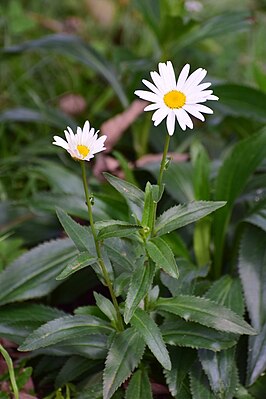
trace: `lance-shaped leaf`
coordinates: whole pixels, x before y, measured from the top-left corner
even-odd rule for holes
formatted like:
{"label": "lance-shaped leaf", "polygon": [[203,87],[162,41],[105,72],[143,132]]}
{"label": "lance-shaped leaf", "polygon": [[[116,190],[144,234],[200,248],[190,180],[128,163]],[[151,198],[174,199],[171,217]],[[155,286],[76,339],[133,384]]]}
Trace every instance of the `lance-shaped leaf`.
{"label": "lance-shaped leaf", "polygon": [[147,345],[153,354],[165,369],[170,370],[171,368],[171,363],[169,355],[161,334],[159,327],[157,325],[149,316],[144,310],[138,308],[132,316],[131,323],[137,330],[142,336]]}
{"label": "lance-shaped leaf", "polygon": [[247,377],[248,384],[252,384],[261,374],[266,368],[266,282],[266,235],[264,231],[254,226],[248,226],[244,233],[241,242],[240,252],[238,266],[241,279],[244,290],[245,297],[251,321],[254,326],[260,332],[257,336],[249,340],[248,374]]}
{"label": "lance-shaped leaf", "polygon": [[133,375],[130,380],[126,393],[125,399],[152,399],[152,394],[151,387],[148,376],[146,370],[142,369],[143,370],[137,370]]}
{"label": "lance-shaped leaf", "polygon": [[159,192],[159,186],[155,185],[152,185],[148,182],[147,182],[145,190],[144,206],[141,224],[144,228],[148,228],[150,232],[152,229],[154,224],[155,212],[156,203],[157,203],[160,197]]}
{"label": "lance-shaped leaf", "polygon": [[185,321],[180,319],[171,319],[165,322],[161,327],[161,331],[165,342],[171,345],[184,346],[198,349],[203,348],[208,349],[212,351],[218,351],[229,348],[235,345],[237,341],[237,337],[232,334],[226,334],[202,325],[192,322]]}
{"label": "lance-shaped leaf", "polygon": [[187,225],[196,221],[224,206],[227,203],[223,201],[197,201],[186,204],[178,205],[171,208],[164,212],[157,220],[155,225],[155,229],[156,235],[162,235]]}
{"label": "lance-shaped leaf", "polygon": [[61,280],[66,278],[78,271],[97,262],[97,258],[93,256],[92,256],[87,252],[82,252],[74,258],[66,267],[56,278],[56,280]]}
{"label": "lance-shaped leaf", "polygon": [[120,333],[117,333],[114,338],[108,353],[105,366],[104,375],[104,380],[103,399],[110,399],[119,386],[128,378],[139,363],[143,355],[145,347],[145,342],[138,332],[132,327]]}
{"label": "lance-shaped leaf", "polygon": [[142,226],[128,223],[123,221],[115,220],[108,220],[110,221],[95,222],[95,227],[98,232],[97,237],[98,240],[101,240],[114,237],[126,237],[133,234],[142,228]]}
{"label": "lance-shaped leaf", "polygon": [[144,263],[145,259],[143,256],[138,262],[134,271],[131,277],[130,283],[126,299],[125,306],[124,319],[126,323],[128,323],[140,302],[148,292],[150,287],[152,283],[155,270],[154,265],[149,261]]}
{"label": "lance-shaped leaf", "polygon": [[114,331],[109,323],[97,317],[89,315],[86,316],[77,315],[73,316],[66,316],[51,321],[43,325],[28,336],[21,346],[18,349],[22,351],[28,351],[46,347],[70,339],[76,339],[74,338],[90,334],[109,334]]}
{"label": "lance-shaped leaf", "polygon": [[110,321],[114,322],[117,320],[117,316],[115,308],[113,304],[110,300],[106,298],[102,295],[95,292],[94,291],[94,295],[96,302],[96,303],[99,309],[107,316]]}
{"label": "lance-shaped leaf", "polygon": [[56,212],[59,220],[64,229],[67,234],[72,240],[80,252],[88,251],[92,254],[95,254],[95,247],[92,234],[89,228],[81,225],[73,220],[66,212],[59,208],[57,208]]}
{"label": "lance-shaped leaf", "polygon": [[191,370],[190,375],[190,386],[192,394],[192,398],[195,399],[216,399],[216,396],[213,394],[208,382],[207,376],[205,374],[199,362],[195,362]]}
{"label": "lance-shaped leaf", "polygon": [[186,295],[181,295],[171,298],[160,298],[157,302],[156,308],[179,316],[187,320],[196,322],[221,331],[231,332],[237,334],[242,334],[255,335],[256,331],[238,315],[229,309],[207,299],[199,297]]}
{"label": "lance-shaped leaf", "polygon": [[108,173],[104,173],[104,175],[108,182],[124,197],[133,213],[137,213],[136,214],[139,220],[141,220],[143,208],[144,206],[144,192],[134,185],[130,183],[116,177]]}
{"label": "lance-shaped leaf", "polygon": [[168,245],[163,239],[159,237],[155,237],[147,241],[146,247],[149,255],[159,268],[161,268],[168,274],[172,277],[177,278],[179,277],[179,273],[175,258],[171,249]]}
{"label": "lance-shaped leaf", "polygon": [[47,294],[60,284],[55,278],[60,273],[67,263],[71,261],[76,256],[77,251],[70,239],[59,239],[42,244],[27,252],[17,259],[3,271],[0,274],[0,305],[32,298],[38,298]]}

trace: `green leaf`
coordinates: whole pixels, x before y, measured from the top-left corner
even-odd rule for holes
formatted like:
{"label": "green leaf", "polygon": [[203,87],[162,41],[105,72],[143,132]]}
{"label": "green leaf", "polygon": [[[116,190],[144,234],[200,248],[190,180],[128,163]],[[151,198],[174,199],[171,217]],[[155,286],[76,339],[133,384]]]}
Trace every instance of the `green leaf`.
{"label": "green leaf", "polygon": [[116,333],[113,341],[108,353],[104,373],[104,378],[103,399],[110,399],[119,386],[130,376],[132,372],[138,365],[143,355],[145,347],[145,343],[137,331],[133,328],[129,328],[121,333]]}
{"label": "green leaf", "polygon": [[130,380],[126,393],[125,399],[152,399],[152,394],[151,387],[148,376],[146,370],[137,370],[133,375]]}
{"label": "green leaf", "polygon": [[146,247],[149,255],[159,268],[161,268],[168,274],[174,278],[179,278],[179,273],[178,268],[172,251],[168,245],[163,239],[159,237],[155,237],[147,241]]}
{"label": "green leaf", "polygon": [[135,269],[131,277],[129,288],[127,294],[125,305],[124,319],[126,324],[129,322],[140,302],[148,292],[153,280],[153,278],[155,271],[154,265],[150,262],[145,262],[144,264],[145,258],[143,257],[139,259]]}
{"label": "green leaf", "polygon": [[170,345],[184,346],[198,349],[201,348],[208,349],[212,351],[218,351],[229,348],[235,345],[237,341],[236,336],[232,334],[226,334],[204,326],[199,324],[178,319],[174,320],[170,319],[171,320],[165,322],[161,327],[161,331],[165,342]]}
{"label": "green leaf", "polygon": [[119,266],[122,270],[129,271],[134,270],[135,266],[135,260],[137,256],[136,252],[137,246],[135,245],[133,246],[131,241],[127,239],[120,239],[117,237],[112,239],[110,238],[104,241],[103,246],[105,248],[108,255],[113,264]]}
{"label": "green leaf", "polygon": [[138,8],[147,25],[149,25],[154,32],[154,33],[158,35],[159,34],[160,18],[160,1],[158,0],[147,0],[144,2],[141,0],[133,0],[134,4],[134,6]]}
{"label": "green leaf", "polygon": [[266,234],[260,229],[253,226],[248,226],[245,231],[241,240],[238,264],[238,268],[244,291],[245,298],[249,314],[252,324],[256,329],[260,330],[266,321]]}
{"label": "green leaf", "polygon": [[213,394],[209,385],[207,377],[202,369],[200,364],[197,362],[194,364],[190,373],[190,385],[193,399],[216,399],[216,396]]}
{"label": "green leaf", "polygon": [[63,227],[65,231],[72,240],[80,252],[86,251],[94,255],[95,253],[95,247],[92,234],[90,230],[86,227],[81,225],[73,220],[63,209],[57,208],[56,212],[59,220]]}
{"label": "green leaf", "polygon": [[106,359],[108,345],[107,336],[99,333],[93,334],[88,333],[87,335],[71,337],[62,341],[61,343],[57,342],[56,344],[43,348],[42,348],[37,351],[46,354],[44,355],[59,356],[66,356],[79,355],[87,358],[88,359]]}
{"label": "green leaf", "polygon": [[116,322],[117,320],[117,316],[116,311],[113,304],[110,300],[106,298],[102,295],[95,292],[93,293],[98,307],[108,318],[111,322]]}
{"label": "green leaf", "polygon": [[256,334],[256,331],[240,317],[231,310],[204,298],[194,296],[182,295],[171,298],[160,298],[157,302],[156,308],[174,314],[183,318],[187,321],[193,321],[221,331],[231,332],[237,334],[245,334],[252,335]]}
{"label": "green leaf", "polygon": [[54,51],[58,54],[60,53],[64,55],[69,56],[74,59],[91,68],[104,77],[111,86],[118,96],[121,102],[125,108],[128,104],[128,101],[122,87],[110,62],[106,60],[92,47],[84,42],[77,36],[67,34],[56,34],[45,36],[39,39],[31,40],[19,45],[15,45],[4,49],[4,54],[15,54],[33,50],[41,51],[45,50]]}
{"label": "green leaf", "polygon": [[97,262],[97,258],[93,256],[92,256],[87,252],[82,252],[74,258],[66,267],[56,278],[56,280],[62,280],[66,278],[80,270]]}
{"label": "green leaf", "polygon": [[142,226],[121,221],[117,220],[110,220],[108,221],[96,222],[95,225],[96,230],[98,230],[97,238],[98,240],[102,240],[107,238],[118,237],[126,237],[134,233],[142,228]]}
{"label": "green leaf", "polygon": [[234,348],[232,348],[216,353],[208,350],[202,349],[198,351],[199,359],[204,370],[208,378],[211,387],[213,391],[217,397],[223,399],[227,399],[231,398],[234,393],[237,386],[238,379],[234,357],[235,352]]}
{"label": "green leaf", "polygon": [[58,239],[42,244],[25,253],[4,270],[0,274],[0,305],[22,300],[41,297],[48,294],[60,284],[55,278],[60,273],[67,263],[71,261],[76,256],[77,252],[71,240],[67,239]]}
{"label": "green leaf", "polygon": [[224,201],[216,201],[218,202],[210,201],[196,201],[186,204],[178,205],[171,208],[164,212],[157,220],[155,226],[155,231],[157,235],[161,235],[165,234],[194,222],[213,212],[226,204]]}
{"label": "green leaf", "polygon": [[170,358],[159,328],[153,320],[149,316],[144,310],[138,308],[132,316],[131,323],[141,335],[149,348],[153,354],[165,369],[170,370],[171,368],[171,363]]}
{"label": "green leaf", "polygon": [[219,277],[221,273],[221,269],[223,254],[224,242],[228,224],[230,220],[232,210],[236,199],[240,195],[252,174],[265,157],[266,137],[266,130],[263,131],[237,143],[226,158],[219,170],[216,182],[215,195],[215,199],[218,200],[222,199],[227,201],[227,205],[216,213],[214,217],[214,232],[213,230],[215,249],[214,255],[215,271],[216,276]]}
{"label": "green leaf", "polygon": [[76,315],[74,316],[66,316],[51,321],[43,325],[28,336],[21,346],[18,349],[22,351],[29,351],[53,345],[69,339],[73,339],[91,334],[109,334],[114,331],[109,323],[97,317],[88,315],[86,316]]}
{"label": "green leaf", "polygon": [[59,317],[64,316],[64,312],[57,309],[42,305],[38,304],[32,304],[27,303],[23,304],[7,305],[0,308],[0,336],[8,339],[20,345],[26,337],[34,330],[41,326],[42,324]]}
{"label": "green leaf", "polygon": [[210,162],[208,154],[206,150],[202,144],[198,141],[194,141],[191,147],[191,159],[193,167],[193,181],[195,197],[196,200],[210,200],[210,183],[209,179],[210,171]]}
{"label": "green leaf", "polygon": [[[254,396],[253,396],[249,393],[245,387],[239,384],[238,384],[235,394],[235,398],[238,399],[255,399]],[[256,398],[258,398],[257,396]]]}
{"label": "green leaf", "polygon": [[214,90],[216,95],[220,98],[219,104],[217,104],[217,108],[219,108],[223,111],[230,115],[241,116],[245,118],[251,118],[257,121],[266,123],[266,111],[265,109],[266,95],[263,91],[250,87],[242,85],[232,84],[226,84],[222,85],[215,86]]}
{"label": "green leaf", "polygon": [[172,370],[163,370],[166,380],[168,386],[171,393],[173,397],[183,398],[182,393],[182,388],[184,384],[184,381],[191,367],[195,360],[196,356],[196,352],[192,350],[188,349],[180,348],[174,347],[176,348],[170,348],[170,355],[172,366]]}
{"label": "green leaf", "polygon": [[256,206],[254,206],[251,210],[248,215],[244,220],[247,222],[259,227],[266,232],[266,201],[265,199],[254,205]]}
{"label": "green leaf", "polygon": [[142,219],[141,223],[144,229],[148,229],[149,232],[151,232],[153,228],[154,223],[155,211],[156,202],[154,200],[153,189],[154,185],[153,187],[149,182],[147,182],[145,190],[144,206]]}
{"label": "green leaf", "polygon": [[143,208],[144,206],[144,192],[134,185],[130,183],[111,175],[111,174],[107,173],[103,173],[108,182],[119,192],[120,192],[127,202],[132,212],[135,213],[139,220],[141,220]]}

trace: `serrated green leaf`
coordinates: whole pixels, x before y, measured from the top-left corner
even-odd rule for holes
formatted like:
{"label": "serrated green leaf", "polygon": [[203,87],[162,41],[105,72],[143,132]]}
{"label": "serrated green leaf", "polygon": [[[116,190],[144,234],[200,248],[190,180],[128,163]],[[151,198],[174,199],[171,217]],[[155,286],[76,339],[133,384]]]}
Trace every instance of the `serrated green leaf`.
{"label": "serrated green leaf", "polygon": [[145,347],[145,343],[143,339],[134,328],[129,328],[121,333],[117,333],[108,352],[104,373],[104,380],[103,399],[110,399],[119,386],[128,378],[139,363],[143,355]]}
{"label": "serrated green leaf", "polygon": [[144,192],[134,185],[130,183],[111,175],[111,174],[107,173],[103,173],[108,182],[124,197],[133,213],[135,213],[138,219],[141,220],[143,208],[144,206]]}
{"label": "serrated green leaf", "polygon": [[141,224],[142,224],[143,227],[147,229],[148,228],[150,232],[152,231],[154,223],[155,213],[156,202],[155,202],[153,197],[154,197],[152,190],[152,186],[148,181],[145,189],[144,206]]}
{"label": "serrated green leaf", "polygon": [[159,237],[155,237],[146,242],[146,247],[149,255],[159,268],[161,268],[168,274],[174,278],[179,278],[179,273],[175,258],[171,249],[168,245],[163,239]]}
{"label": "serrated green leaf", "polygon": [[169,349],[172,366],[172,370],[163,370],[166,380],[168,386],[171,393],[173,397],[181,398],[183,399],[182,392],[182,388],[184,384],[184,381],[190,369],[196,358],[196,351],[189,349],[174,347]]}
{"label": "serrated green leaf", "polygon": [[263,200],[256,204],[255,204],[254,208],[250,210],[249,214],[248,215],[244,220],[247,222],[259,227],[266,232],[266,200]]}
{"label": "serrated green leaf", "polygon": [[190,203],[181,205],[174,206],[163,213],[157,220],[155,226],[155,231],[157,235],[161,235],[166,234],[181,227],[185,226],[198,220],[209,214],[222,207],[226,204],[224,201],[216,201],[218,202],[210,201],[195,201]]}
{"label": "serrated green leaf", "polygon": [[193,399],[216,399],[215,395],[213,394],[209,385],[207,377],[201,367],[200,362],[195,362],[190,373],[190,385]]}
{"label": "serrated green leaf", "polygon": [[266,369],[266,322],[262,327],[259,333],[256,337],[253,337],[253,339],[249,338],[248,364],[247,373],[247,384],[252,385],[263,373]]}
{"label": "serrated green leaf", "polygon": [[65,313],[55,308],[53,308],[39,304],[32,304],[27,303],[23,304],[7,305],[0,308],[0,336],[8,339],[20,345],[26,337],[34,330],[41,326],[42,324],[54,319],[65,315]]}
{"label": "serrated green leaf", "polygon": [[245,387],[239,384],[237,387],[236,391],[235,392],[235,398],[238,399],[255,399],[254,396],[251,395]]}
{"label": "serrated green leaf", "polygon": [[76,256],[66,267],[56,278],[56,280],[62,280],[66,278],[80,270],[97,262],[97,258],[93,256],[92,256],[87,252],[82,252]]}
{"label": "serrated green leaf", "polygon": [[182,295],[171,298],[160,298],[157,302],[156,308],[179,316],[188,321],[193,321],[221,331],[231,332],[237,334],[242,334],[255,335],[256,331],[240,317],[231,310],[204,298],[194,296]]}
{"label": "serrated green leaf", "polygon": [[133,375],[130,380],[126,393],[125,399],[152,399],[152,394],[151,387],[148,376],[146,370],[137,370]]}
{"label": "serrated green leaf", "polygon": [[250,137],[235,144],[230,153],[228,154],[219,170],[216,181],[215,194],[215,199],[218,200],[222,199],[228,201],[225,207],[217,212],[214,217],[214,242],[215,248],[214,255],[215,273],[217,277],[220,277],[223,254],[224,242],[228,224],[230,220],[234,202],[243,190],[248,180],[255,170],[265,157],[266,137],[266,129],[256,134],[254,134]]}
{"label": "serrated green leaf", "polygon": [[202,348],[208,349],[212,351],[218,351],[229,348],[235,345],[237,341],[237,337],[234,335],[229,333],[225,334],[205,326],[199,324],[178,319],[175,320],[171,319],[165,322],[161,327],[161,330],[164,340],[167,344],[195,348],[197,349]]}
{"label": "serrated green leaf", "polygon": [[117,320],[117,316],[115,308],[113,304],[110,300],[106,298],[102,295],[95,292],[94,291],[94,295],[96,302],[96,303],[99,308],[108,318],[111,322],[116,322]]}
{"label": "serrated green leaf", "polygon": [[90,230],[86,227],[81,225],[73,220],[64,210],[57,208],[56,212],[59,220],[63,227],[65,231],[74,243],[80,252],[87,251],[91,254],[91,256],[95,255],[95,247],[92,234]]}
{"label": "serrated green leaf", "polygon": [[241,284],[239,279],[230,277],[229,275],[226,275],[217,280],[213,283],[210,288],[204,296],[206,298],[216,302],[232,310],[240,316],[243,316],[245,308]]}
{"label": "serrated green leaf", "polygon": [[202,349],[198,351],[199,359],[204,370],[208,378],[211,387],[213,391],[216,396],[222,399],[230,399],[235,391],[238,381],[235,362],[234,357],[235,352],[234,347],[230,349],[224,350],[218,353],[213,352],[208,350]]}
{"label": "serrated green leaf", "polygon": [[42,353],[46,355],[59,356],[66,356],[79,355],[87,358],[88,359],[105,359],[107,352],[108,345],[107,336],[99,333],[87,333],[86,335],[80,336],[71,337],[55,344],[47,347],[43,348],[37,350],[38,353]]}
{"label": "serrated green leaf", "polygon": [[97,236],[97,240],[101,240],[114,237],[126,237],[131,235],[142,228],[142,226],[121,221],[117,220],[108,220],[110,221],[95,222],[95,227],[98,232]]}
{"label": "serrated green leaf", "polygon": [[141,335],[149,348],[153,354],[165,369],[170,370],[171,368],[171,363],[170,358],[159,328],[153,320],[149,316],[143,309],[137,308],[131,319],[131,323]]}
{"label": "serrated green leaf", "polygon": [[0,274],[0,305],[22,300],[33,298],[38,298],[48,294],[60,284],[55,278],[60,273],[67,263],[73,259],[76,255],[77,251],[70,239],[59,239],[44,243],[36,247],[24,254],[16,260],[3,271]]}
{"label": "serrated green leaf", "polygon": [[131,272],[135,267],[135,260],[137,256],[136,250],[138,246],[134,245],[134,247],[129,239],[120,239],[117,237],[113,239],[110,238],[104,241],[103,246],[105,248],[108,255],[113,264],[117,265],[123,270]]}
{"label": "serrated green leaf", "polygon": [[124,319],[126,324],[129,322],[133,314],[138,306],[140,302],[148,292],[153,280],[153,277],[155,272],[155,268],[152,262],[145,262],[144,264],[145,259],[143,256],[138,262],[134,271],[131,277],[129,288],[127,294],[125,305]]}
{"label": "serrated green leaf", "polygon": [[28,336],[21,346],[18,349],[22,351],[28,351],[46,347],[66,340],[91,334],[110,334],[113,330],[109,323],[101,319],[94,316],[86,316],[77,315],[73,316],[66,316],[51,321],[43,325]]}

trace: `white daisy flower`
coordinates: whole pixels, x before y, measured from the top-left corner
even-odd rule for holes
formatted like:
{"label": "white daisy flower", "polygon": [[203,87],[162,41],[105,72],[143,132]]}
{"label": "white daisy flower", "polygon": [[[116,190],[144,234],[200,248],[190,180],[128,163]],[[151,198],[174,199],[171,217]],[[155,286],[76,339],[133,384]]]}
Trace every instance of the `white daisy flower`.
{"label": "white daisy flower", "polygon": [[108,136],[104,135],[98,138],[98,130],[96,133],[94,128],[90,128],[90,124],[89,121],[86,121],[83,128],[77,127],[77,132],[78,133],[74,134],[72,129],[69,127],[64,131],[66,139],[65,140],[58,136],[53,136],[54,140],[53,144],[61,147],[67,150],[72,157],[79,160],[84,160],[89,161],[97,153],[105,150],[104,143],[107,137]]}
{"label": "white daisy flower", "polygon": [[186,130],[186,127],[193,128],[193,123],[189,114],[203,121],[206,120],[201,113],[211,114],[214,112],[208,107],[201,104],[209,100],[218,100],[218,97],[212,94],[213,90],[206,90],[212,83],[200,83],[205,77],[207,73],[206,69],[199,68],[189,76],[190,65],[186,64],[183,68],[176,82],[176,79],[172,63],[168,60],[167,63],[159,63],[159,73],[154,71],[150,73],[153,83],[143,79],[142,81],[151,91],[138,90],[134,93],[142,99],[153,103],[144,108],[145,111],[155,111],[152,117],[155,126],[158,126],[165,117],[169,135],[173,135],[175,127],[176,118],[182,130]]}

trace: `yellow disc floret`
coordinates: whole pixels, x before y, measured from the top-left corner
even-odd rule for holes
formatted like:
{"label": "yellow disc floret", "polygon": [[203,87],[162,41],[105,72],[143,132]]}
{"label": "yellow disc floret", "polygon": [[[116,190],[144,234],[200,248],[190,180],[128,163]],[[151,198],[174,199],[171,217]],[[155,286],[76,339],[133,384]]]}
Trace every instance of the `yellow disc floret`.
{"label": "yellow disc floret", "polygon": [[186,98],[185,94],[181,92],[176,90],[173,90],[164,95],[163,99],[166,106],[172,109],[178,108],[182,108],[185,104],[186,100]]}
{"label": "yellow disc floret", "polygon": [[79,152],[83,157],[84,158],[88,155],[90,151],[88,147],[84,145],[77,145],[77,149]]}

